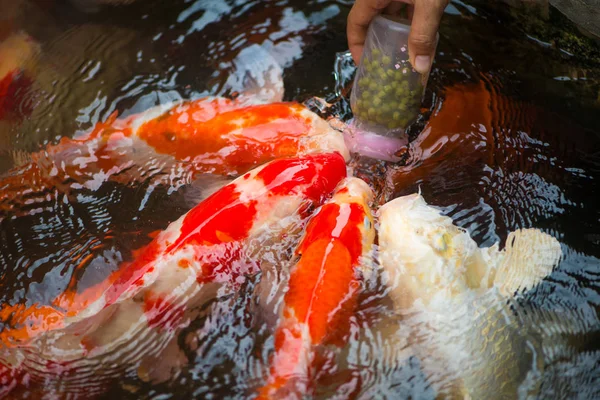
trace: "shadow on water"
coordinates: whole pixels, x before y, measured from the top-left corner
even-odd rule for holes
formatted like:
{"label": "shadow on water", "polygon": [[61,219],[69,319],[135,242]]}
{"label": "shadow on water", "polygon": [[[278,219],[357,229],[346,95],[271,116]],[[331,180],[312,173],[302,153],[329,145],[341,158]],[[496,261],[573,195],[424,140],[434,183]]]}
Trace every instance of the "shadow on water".
{"label": "shadow on water", "polygon": [[[428,203],[438,206],[482,246],[505,240],[509,232],[519,228],[537,227],[560,239],[564,256],[558,269],[520,301],[532,311],[522,319],[542,327],[535,334],[558,346],[541,351],[547,362],[539,397],[597,397],[600,377],[600,359],[598,310],[600,306],[600,207],[596,201],[600,188],[600,47],[551,6],[546,16],[536,10],[477,1],[451,1],[440,30],[440,41],[420,120],[410,131],[412,140],[401,162],[393,164],[355,158],[356,174],[376,187],[380,203],[420,190]],[[284,99],[303,102],[318,96],[333,104],[328,113],[345,120],[351,117],[347,98],[354,66],[346,60],[337,81],[333,71],[336,53],[346,51],[345,24],[351,1],[278,1],[140,0],[129,5],[103,8],[97,13],[84,13],[65,1],[0,1],[10,31],[24,30],[39,45],[20,78],[15,102],[0,104],[8,110],[0,124],[0,168],[6,175],[27,165],[33,152],[64,137],[77,136],[117,111],[124,117],[160,104],[209,94],[236,95],[226,84],[241,50],[257,44],[283,66]],[[86,287],[108,275],[119,263],[132,259],[135,250],[148,243],[154,232],[163,228],[191,208],[183,190],[168,185],[103,181],[96,187],[71,187],[68,192],[48,188],[40,177],[38,186],[26,187],[15,185],[0,196],[0,303],[47,302],[71,285]],[[130,371],[115,380],[105,398],[246,398],[248,389],[258,385],[273,344],[266,325],[257,330],[250,307],[257,278],[248,280],[237,295],[216,299],[205,307],[214,309],[191,323],[178,337],[174,375],[156,386],[145,382],[143,371]],[[324,368],[319,397],[354,398],[382,397],[433,398],[433,390],[420,372],[417,358],[383,363],[376,356],[391,357],[390,344],[366,327],[384,320],[388,308],[380,287],[373,283],[361,298],[360,308],[352,323],[360,338],[350,342],[338,367]],[[322,349],[324,359],[339,359]],[[0,29],[0,40],[10,34]]]}

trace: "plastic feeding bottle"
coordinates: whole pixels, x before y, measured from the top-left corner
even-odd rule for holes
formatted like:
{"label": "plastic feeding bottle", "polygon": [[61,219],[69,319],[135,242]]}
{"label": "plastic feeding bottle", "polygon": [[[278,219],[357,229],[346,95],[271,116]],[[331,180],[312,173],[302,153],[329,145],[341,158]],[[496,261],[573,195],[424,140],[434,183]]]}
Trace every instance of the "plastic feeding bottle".
{"label": "plastic feeding bottle", "polygon": [[423,75],[415,71],[409,61],[408,42],[410,27],[408,20],[389,16],[378,15],[374,18],[369,27],[362,55],[355,78],[351,95],[351,106],[354,116],[348,133],[351,150],[370,157],[392,161],[396,160],[394,154],[407,143],[405,130],[418,116],[429,73]]}

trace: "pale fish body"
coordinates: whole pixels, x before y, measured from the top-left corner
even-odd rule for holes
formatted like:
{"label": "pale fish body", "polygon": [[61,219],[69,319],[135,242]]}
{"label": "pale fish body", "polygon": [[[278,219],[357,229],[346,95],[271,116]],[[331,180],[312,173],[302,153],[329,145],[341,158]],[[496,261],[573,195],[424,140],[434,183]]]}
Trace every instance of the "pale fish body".
{"label": "pale fish body", "polygon": [[513,398],[536,390],[536,378],[541,367],[535,344],[526,327],[520,325],[510,306],[513,296],[535,286],[552,271],[562,255],[560,245],[556,239],[535,229],[519,230],[510,234],[504,249],[500,251],[497,244],[489,248],[479,248],[466,231],[455,226],[450,218],[442,215],[440,211],[428,205],[419,193],[395,199],[379,209],[379,232],[380,260],[395,308],[401,316],[402,322],[410,332],[410,342],[428,379],[440,396],[454,398],[493,399]]}

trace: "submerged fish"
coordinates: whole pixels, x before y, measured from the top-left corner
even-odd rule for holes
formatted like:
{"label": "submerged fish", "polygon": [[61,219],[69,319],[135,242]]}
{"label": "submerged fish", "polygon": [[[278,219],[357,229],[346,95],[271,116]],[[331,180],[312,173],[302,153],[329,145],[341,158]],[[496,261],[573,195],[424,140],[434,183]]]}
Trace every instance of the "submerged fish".
{"label": "submerged fish", "polygon": [[[235,176],[271,160],[322,152],[336,152],[343,162],[348,156],[342,137],[315,114],[298,104],[284,103],[251,106],[222,98],[206,98],[182,103],[163,112],[163,106],[122,120],[113,118],[95,127],[91,132],[77,139],[63,138],[60,143],[32,156],[31,162],[10,172],[0,180],[0,221],[12,220],[22,215],[28,217],[35,214],[52,212],[52,196],[66,200],[61,194],[88,188],[95,191],[105,180],[112,179],[130,184],[131,177],[146,181],[155,175],[168,186],[176,186],[177,182],[169,181],[187,169],[190,175],[182,181],[186,184],[204,172]],[[102,281],[82,284],[78,279],[82,274],[62,275],[65,281],[54,283],[63,293],[50,305],[38,305],[36,300],[26,297],[10,301],[10,294],[5,294],[6,301],[0,304],[0,333],[3,342],[8,345],[15,326],[23,326],[24,331],[16,336],[25,340],[52,327],[61,326],[66,315],[79,312],[71,308],[74,304],[71,300],[91,291],[89,286],[97,285],[99,294],[109,281],[100,274]],[[143,146],[155,153],[162,153],[164,164],[152,163],[150,172],[136,167],[135,158],[147,157],[149,152],[139,151]],[[73,261],[75,270],[85,269],[98,253],[106,251],[101,242]],[[158,170],[172,164],[174,174],[162,174]],[[10,288],[12,282],[5,282],[6,276],[1,276],[0,282]],[[79,304],[79,309],[85,308],[86,304]],[[113,236],[107,234],[105,240]]]}
{"label": "submerged fish", "polygon": [[497,244],[489,248],[479,248],[466,231],[455,226],[450,218],[442,215],[440,211],[426,204],[419,193],[391,200],[379,209],[379,229],[380,261],[387,278],[391,298],[403,321],[410,329],[409,339],[427,377],[440,394],[477,399],[513,399],[520,392],[535,392],[536,386],[534,376],[542,367],[529,339],[526,327],[520,325],[509,306],[514,296],[534,287],[554,270],[562,255],[559,241],[536,229],[519,230],[510,234],[504,249],[500,251]]}
{"label": "submerged fish", "polygon": [[20,32],[13,33],[6,38],[3,39],[0,31],[0,123],[5,120],[16,118],[18,114],[27,114],[28,110],[23,109],[23,106],[17,103],[24,97],[23,91],[30,87],[32,83],[31,73],[30,68],[35,56],[39,51],[40,46],[27,34]]}
{"label": "submerged fish", "polygon": [[[272,159],[325,151],[338,151],[347,159],[349,155],[341,134],[333,129],[323,120],[303,106],[295,103],[282,103],[249,105],[228,99],[211,97],[157,107],[123,119],[117,119],[115,112],[107,121],[98,124],[89,132],[77,138],[62,138],[59,143],[31,156],[32,162],[11,171],[1,180],[0,210],[18,201],[24,194],[56,188],[66,193],[79,187],[94,189],[107,179],[129,184],[136,180],[143,181],[155,177],[160,182],[171,185],[175,189],[192,181],[200,173],[237,176]],[[147,171],[138,166],[146,164],[153,159],[151,171]]]}
{"label": "submerged fish", "polygon": [[275,351],[270,360],[270,373],[263,388],[259,389],[259,399],[289,397],[310,392],[311,380],[314,374],[314,347],[334,341],[345,334],[343,327],[347,325],[349,318],[355,307],[360,284],[360,259],[370,251],[376,234],[369,205],[373,198],[373,193],[366,183],[357,178],[348,178],[339,185],[333,196],[311,219],[301,242],[296,250],[300,258],[291,271],[279,324],[275,333]]}
{"label": "submerged fish", "polygon": [[[180,325],[188,310],[187,302],[207,290],[209,284],[237,286],[245,275],[259,272],[262,251],[278,241],[290,230],[298,229],[310,210],[325,200],[346,175],[345,157],[335,152],[274,160],[245,174],[216,192],[172,224],[139,253],[133,262],[124,264],[107,279],[82,291],[67,291],[48,305],[36,304],[29,306],[4,304],[0,309],[3,325],[0,335],[0,362],[11,369],[24,371],[35,379],[37,374],[43,379],[48,370],[40,369],[41,365],[62,365],[65,369],[71,364],[89,374],[91,365],[98,361],[99,368],[115,368],[114,361],[102,366],[98,360],[134,339],[137,350],[120,355],[118,364],[135,362],[144,351],[154,354],[172,337],[174,328]],[[70,379],[77,381],[77,374],[62,378],[62,384]]]}

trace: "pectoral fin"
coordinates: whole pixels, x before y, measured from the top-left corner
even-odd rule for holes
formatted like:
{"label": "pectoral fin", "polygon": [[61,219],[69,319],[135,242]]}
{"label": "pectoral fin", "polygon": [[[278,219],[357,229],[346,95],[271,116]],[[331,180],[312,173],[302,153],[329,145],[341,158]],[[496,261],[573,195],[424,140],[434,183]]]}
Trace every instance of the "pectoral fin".
{"label": "pectoral fin", "polygon": [[551,273],[560,260],[562,253],[560,244],[555,238],[536,229],[524,229],[513,232],[508,236],[502,260],[495,275],[494,284],[505,296],[511,296],[532,288]]}

